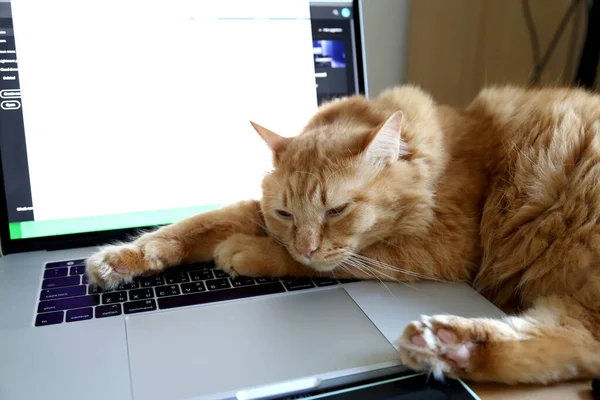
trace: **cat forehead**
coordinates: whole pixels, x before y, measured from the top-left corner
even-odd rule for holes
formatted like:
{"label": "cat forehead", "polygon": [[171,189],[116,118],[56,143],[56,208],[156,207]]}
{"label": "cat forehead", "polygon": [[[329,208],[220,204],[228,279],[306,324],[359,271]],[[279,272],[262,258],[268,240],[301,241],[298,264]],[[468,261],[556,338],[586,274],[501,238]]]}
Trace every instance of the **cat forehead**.
{"label": "cat forehead", "polygon": [[320,205],[324,206],[338,203],[348,201],[362,185],[356,180],[346,175],[340,176],[333,174],[329,176],[321,174],[309,173],[304,171],[300,171],[289,176],[284,185],[280,186],[281,190],[280,195],[283,202],[299,206],[309,204]]}
{"label": "cat forehead", "polygon": [[359,153],[363,150],[364,138],[371,131],[373,127],[366,127],[361,125],[337,124],[334,123],[323,126],[317,126],[306,129],[299,135],[291,139],[285,151],[281,156],[282,160],[297,162],[303,160],[310,165],[319,164],[328,164],[333,161],[333,164]]}
{"label": "cat forehead", "polygon": [[311,170],[301,170],[291,171],[284,176],[285,183],[297,189],[304,190],[308,190],[311,188],[331,190],[338,191],[353,186],[355,172],[351,165],[346,168],[330,169],[325,169],[311,168]]}

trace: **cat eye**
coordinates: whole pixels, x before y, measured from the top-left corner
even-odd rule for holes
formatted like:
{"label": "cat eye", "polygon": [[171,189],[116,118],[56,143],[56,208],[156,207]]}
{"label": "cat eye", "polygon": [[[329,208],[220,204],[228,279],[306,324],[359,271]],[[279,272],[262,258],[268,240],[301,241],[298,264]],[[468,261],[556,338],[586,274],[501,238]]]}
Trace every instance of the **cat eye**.
{"label": "cat eye", "polygon": [[282,210],[275,210],[278,216],[284,219],[288,219],[292,217],[292,214],[286,211]]}
{"label": "cat eye", "polygon": [[345,204],[338,207],[330,209],[326,212],[326,216],[328,217],[335,216],[342,214],[346,209],[348,205],[349,204]]}

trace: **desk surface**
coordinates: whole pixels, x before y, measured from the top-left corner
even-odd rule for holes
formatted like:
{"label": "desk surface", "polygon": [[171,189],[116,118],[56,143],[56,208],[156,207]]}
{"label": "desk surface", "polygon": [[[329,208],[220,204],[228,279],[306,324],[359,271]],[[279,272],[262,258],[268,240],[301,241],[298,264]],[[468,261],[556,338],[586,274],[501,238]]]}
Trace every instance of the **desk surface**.
{"label": "desk surface", "polygon": [[591,385],[591,381],[578,381],[558,384],[551,386],[541,386],[529,385],[509,386],[490,384],[483,384],[473,383],[469,385],[482,400],[506,400],[510,399],[523,400],[592,400]]}

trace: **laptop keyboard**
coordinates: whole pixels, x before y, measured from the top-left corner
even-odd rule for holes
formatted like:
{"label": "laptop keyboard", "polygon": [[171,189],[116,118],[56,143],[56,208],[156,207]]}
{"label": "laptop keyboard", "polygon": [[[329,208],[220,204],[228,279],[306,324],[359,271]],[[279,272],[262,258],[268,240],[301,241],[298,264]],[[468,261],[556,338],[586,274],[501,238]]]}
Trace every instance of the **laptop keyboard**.
{"label": "laptop keyboard", "polygon": [[104,291],[88,284],[85,273],[85,259],[46,263],[35,322],[35,326],[42,326],[118,316],[124,314],[133,314],[180,307],[294,291],[353,282],[355,280],[338,280],[326,278],[312,279],[292,279],[239,277],[231,278],[212,263],[199,263],[170,268],[159,275],[134,279],[132,283],[124,284],[111,291]]}

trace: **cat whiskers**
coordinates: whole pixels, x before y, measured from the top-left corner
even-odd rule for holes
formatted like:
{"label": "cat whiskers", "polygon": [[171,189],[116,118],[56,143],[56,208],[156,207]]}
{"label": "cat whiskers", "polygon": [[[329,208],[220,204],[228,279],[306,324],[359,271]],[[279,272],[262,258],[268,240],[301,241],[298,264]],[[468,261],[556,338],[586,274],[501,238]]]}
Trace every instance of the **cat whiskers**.
{"label": "cat whiskers", "polygon": [[406,286],[418,291],[417,288],[398,278],[393,276],[388,275],[388,274],[365,263],[364,261],[356,259],[352,259],[354,263],[359,263],[365,268],[372,272],[371,273],[381,281],[381,280],[377,274],[382,275],[386,280],[391,282],[400,283]]}
{"label": "cat whiskers", "polygon": [[[386,284],[377,274],[378,271],[374,270],[370,267],[364,264],[359,261],[350,258],[342,262],[342,264],[353,267],[357,269],[368,276],[372,276],[378,280],[386,289],[394,299],[398,300],[394,294]],[[402,283],[416,290],[417,289],[410,285],[405,282],[399,282]],[[384,274],[382,274],[392,280],[394,279]]]}
{"label": "cat whiskers", "polygon": [[[416,272],[412,271],[406,270],[402,268],[388,264],[382,262],[365,256],[353,253],[357,256],[362,257],[368,260],[381,264],[390,268],[395,271],[407,274],[411,274],[415,276],[423,279],[434,280],[440,282],[447,282],[449,281],[438,278],[436,278],[430,275],[420,274]],[[377,237],[378,240],[393,248],[401,249],[399,246],[384,239],[379,237]],[[427,263],[420,261],[418,265],[428,267],[429,270],[431,266],[435,268],[435,266],[433,263]],[[398,262],[406,263],[409,267],[412,260],[404,259],[397,259]],[[460,282],[463,280],[453,280],[456,282]]]}
{"label": "cat whiskers", "polygon": [[[338,268],[350,275],[355,276],[353,277],[358,278],[358,276],[352,271],[349,268],[346,264],[342,262],[335,267]],[[333,271],[332,272],[333,274]]]}
{"label": "cat whiskers", "polygon": [[[417,272],[404,269],[370,258],[365,256],[353,253],[350,253],[350,257],[357,260],[361,261],[363,264],[367,264],[373,267],[381,268],[390,271],[399,273],[418,278],[425,280],[431,280],[439,282],[448,282],[443,280],[430,276],[425,275]],[[398,278],[394,278],[394,280],[399,280]]]}

